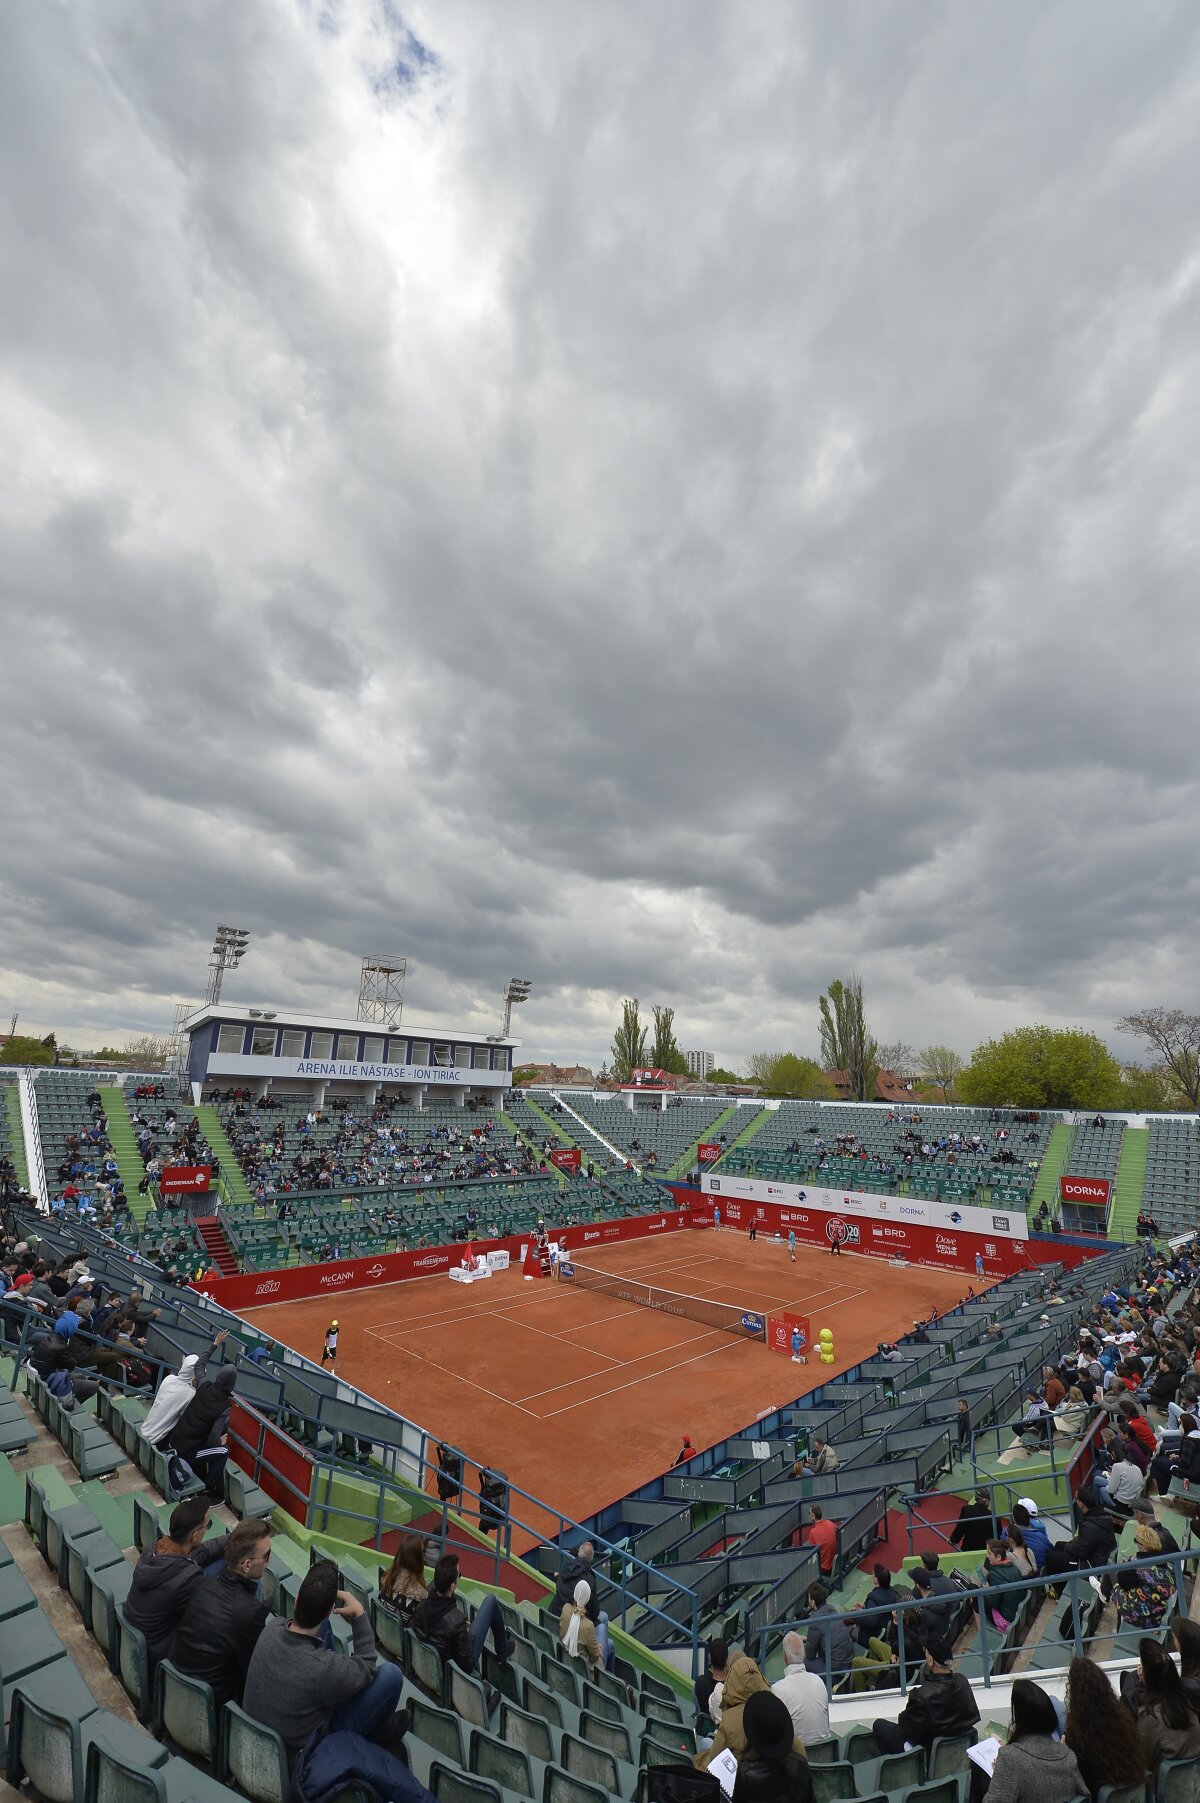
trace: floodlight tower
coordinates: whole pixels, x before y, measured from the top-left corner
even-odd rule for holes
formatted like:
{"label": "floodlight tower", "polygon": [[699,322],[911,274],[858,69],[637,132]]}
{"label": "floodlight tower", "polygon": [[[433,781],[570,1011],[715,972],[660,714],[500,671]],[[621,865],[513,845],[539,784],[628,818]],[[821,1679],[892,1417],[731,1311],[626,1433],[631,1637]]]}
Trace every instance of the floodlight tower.
{"label": "floodlight tower", "polygon": [[227,969],[237,969],[245,953],[250,936],[247,930],[237,929],[224,925],[219,925],[216,932],[209,964],[210,973],[206,997],[206,1006],[213,1006],[219,1001],[223,976]]}
{"label": "floodlight tower", "polygon": [[362,961],[358,1007],[358,1018],[363,1021],[376,1022],[390,1028],[398,1027],[402,1013],[406,962],[403,958],[367,956]]}
{"label": "floodlight tower", "polygon": [[531,979],[512,978],[503,994],[504,1007],[500,1037],[505,1039],[509,1036],[512,1008],[527,1001],[532,987]]}

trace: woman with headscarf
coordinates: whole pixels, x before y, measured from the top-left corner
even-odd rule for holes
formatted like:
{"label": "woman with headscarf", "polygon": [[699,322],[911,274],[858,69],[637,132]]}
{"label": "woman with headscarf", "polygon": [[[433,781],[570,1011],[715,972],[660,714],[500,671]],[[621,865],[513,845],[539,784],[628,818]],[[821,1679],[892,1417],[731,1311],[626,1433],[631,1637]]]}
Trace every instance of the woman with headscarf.
{"label": "woman with headscarf", "polygon": [[205,1483],[210,1495],[219,1500],[222,1493],[222,1475],[228,1451],[222,1442],[228,1420],[236,1378],[233,1365],[222,1365],[212,1380],[201,1384],[166,1438],[170,1446]]}
{"label": "woman with headscarf", "polygon": [[580,1579],[574,1587],[573,1602],[563,1606],[560,1618],[560,1639],[569,1657],[583,1657],[587,1660],[589,1678],[594,1680],[598,1671],[604,1667],[604,1658],[595,1627],[587,1613],[592,1588],[586,1580]]}
{"label": "woman with headscarf", "polygon": [[197,1388],[205,1379],[207,1362],[216,1350],[228,1337],[228,1330],[224,1329],[217,1333],[208,1349],[201,1355],[189,1354],[183,1358],[178,1374],[168,1374],[162,1382],[139,1431],[150,1444],[157,1446],[167,1437],[193,1399]]}

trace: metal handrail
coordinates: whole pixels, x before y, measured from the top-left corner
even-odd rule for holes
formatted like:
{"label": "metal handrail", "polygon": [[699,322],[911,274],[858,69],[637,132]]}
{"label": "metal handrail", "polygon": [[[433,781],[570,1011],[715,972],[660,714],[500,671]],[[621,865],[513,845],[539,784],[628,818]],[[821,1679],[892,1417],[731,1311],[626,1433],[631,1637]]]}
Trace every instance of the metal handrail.
{"label": "metal handrail", "polygon": [[[1081,1568],[1058,1574],[1046,1574],[1001,1586],[979,1585],[940,1600],[957,1607],[973,1602],[979,1618],[979,1637],[963,1657],[979,1653],[982,1665],[981,1680],[985,1688],[1006,1674],[995,1671],[995,1661],[1003,1655],[1006,1637],[989,1618],[989,1605],[1037,1594],[1044,1601],[1050,1588],[1058,1585],[1068,1593],[1063,1607],[1071,1609],[1071,1656],[1082,1656],[1087,1646],[1108,1635],[1084,1633],[1082,1622],[1083,1591],[1090,1587],[1090,1579],[1109,1580],[1114,1591],[1119,1574],[1154,1567],[1171,1569],[1175,1578],[1175,1610],[1186,1616],[1188,1604],[1184,1589],[1184,1567],[1200,1563],[1200,1546],[1092,1568]],[[881,1614],[897,1616],[897,1648],[893,1663],[897,1666],[900,1694],[906,1694],[911,1684],[908,1669],[911,1663],[916,1674],[924,1660],[923,1650],[906,1655],[905,1616],[923,1606],[927,1599],[915,1596],[898,1602]],[[807,1615],[788,1622],[777,1622],[759,1632],[754,1654],[761,1666],[769,1654],[769,1644],[789,1632],[804,1633],[812,1617]],[[844,1667],[834,1670],[827,1635],[821,1673],[830,1692],[851,1674]],[[867,1612],[848,1610],[840,1619],[851,1621]],[[1164,1608],[1159,1626],[1165,1624],[1173,1612],[1168,1604]],[[1019,1618],[1019,1610],[1014,1612],[1008,1632]],[[880,1667],[872,1662],[870,1669],[877,1672]]]}

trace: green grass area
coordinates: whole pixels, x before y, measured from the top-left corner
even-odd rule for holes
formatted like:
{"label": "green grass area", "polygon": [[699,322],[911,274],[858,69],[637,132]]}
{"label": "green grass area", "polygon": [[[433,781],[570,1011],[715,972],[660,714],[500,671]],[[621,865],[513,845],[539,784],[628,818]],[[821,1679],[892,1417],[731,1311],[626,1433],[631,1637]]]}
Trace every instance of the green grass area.
{"label": "green grass area", "polygon": [[1066,1158],[1074,1137],[1074,1127],[1060,1122],[1053,1128],[1043,1156],[1037,1180],[1031,1194],[1028,1215],[1032,1218],[1044,1200],[1052,1218],[1058,1214],[1058,1181],[1060,1174],[1068,1169]]}
{"label": "green grass area", "polygon": [[149,1193],[139,1194],[139,1186],[146,1172],[137,1146],[135,1134],[124,1091],[116,1086],[97,1086],[108,1124],[107,1131],[125,1189],[131,1215],[140,1225],[152,1205]]}
{"label": "green grass area", "polygon": [[736,1111],[736,1104],[731,1104],[692,1144],[686,1152],[663,1174],[668,1177],[684,1175],[694,1167],[697,1155],[697,1147],[702,1141],[706,1143],[712,1140],[732,1117]]}
{"label": "green grass area", "polygon": [[195,1112],[201,1131],[207,1140],[220,1165],[220,1176],[230,1203],[235,1206],[253,1205],[253,1198],[216,1110],[211,1104],[197,1106]]}
{"label": "green grass area", "polygon": [[20,1092],[19,1083],[5,1084],[3,1090],[5,1112],[8,1121],[13,1163],[23,1188],[29,1190],[29,1170],[20,1102]]}
{"label": "green grass area", "polygon": [[[515,1121],[503,1111],[499,1111],[499,1119],[504,1128],[518,1143],[527,1147],[540,1161],[541,1153],[540,1147],[523,1133]],[[549,1169],[553,1174],[560,1188],[565,1187],[568,1180],[566,1174],[556,1166],[550,1164]]]}
{"label": "green grass area", "polygon": [[1136,1217],[1142,1207],[1149,1146],[1149,1129],[1127,1127],[1123,1138],[1115,1184],[1115,1194],[1110,1213],[1108,1232],[1110,1238],[1131,1243],[1136,1239]]}
{"label": "green grass area", "polygon": [[749,1120],[727,1150],[732,1150],[743,1145],[752,1140],[773,1116],[773,1110],[762,1108],[756,1112],[752,1113]]}

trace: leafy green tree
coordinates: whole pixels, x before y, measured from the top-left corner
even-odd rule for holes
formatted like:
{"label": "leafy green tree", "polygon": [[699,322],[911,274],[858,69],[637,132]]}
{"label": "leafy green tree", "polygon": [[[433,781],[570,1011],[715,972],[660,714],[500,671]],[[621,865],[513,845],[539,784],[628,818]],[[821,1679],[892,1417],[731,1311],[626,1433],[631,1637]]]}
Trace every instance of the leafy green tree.
{"label": "leafy green tree", "polygon": [[915,1075],[917,1066],[917,1054],[906,1041],[880,1043],[876,1048],[876,1058],[880,1069],[890,1072],[903,1084],[909,1084]]}
{"label": "leafy green tree", "polygon": [[54,1047],[45,1041],[23,1035],[12,1035],[0,1049],[0,1063],[15,1065],[53,1065],[55,1054]]}
{"label": "leafy green tree", "polygon": [[687,1061],[677,1043],[673,1030],[674,1008],[655,1005],[653,1009],[654,1028],[650,1064],[653,1068],[665,1070],[673,1074],[687,1074]]}
{"label": "leafy green tree", "polygon": [[747,1081],[734,1072],[717,1066],[708,1075],[707,1082],[721,1084],[738,1084]]}
{"label": "leafy green tree", "polygon": [[622,1019],[612,1043],[612,1075],[618,1081],[627,1081],[633,1069],[646,1067],[648,1027],[641,1022],[639,998],[625,999],[622,1005]]}
{"label": "leafy green tree", "polygon": [[749,1067],[751,1079],[760,1085],[763,1093],[772,1097],[828,1100],[835,1099],[836,1091],[816,1060],[791,1053],[759,1053],[751,1056]]}
{"label": "leafy green tree", "polygon": [[1118,1106],[1121,1092],[1121,1072],[1117,1061],[1094,1034],[1077,1029],[1056,1029],[1041,1025],[1016,1029],[976,1048],[958,1083],[961,1099],[974,1105],[1061,1109],[1110,1109]]}
{"label": "leafy green tree", "polygon": [[527,1085],[536,1081],[538,1076],[537,1066],[523,1066],[514,1068],[513,1075],[513,1084],[517,1087]]}
{"label": "leafy green tree", "polygon": [[1183,1104],[1177,1081],[1164,1065],[1145,1067],[1132,1064],[1120,1067],[1120,1097],[1116,1106],[1123,1112],[1156,1114],[1178,1110]]}
{"label": "leafy green tree", "polygon": [[919,1068],[928,1079],[928,1086],[939,1091],[943,1102],[953,1099],[958,1079],[963,1069],[964,1062],[961,1056],[951,1048],[940,1045],[932,1045],[923,1049],[918,1055]]}
{"label": "leafy green tree", "polygon": [[862,978],[855,973],[846,983],[836,978],[819,1000],[821,1057],[827,1070],[834,1069],[845,1072],[852,1100],[875,1100],[878,1071],[877,1047],[865,1020]]}
{"label": "leafy green tree", "polygon": [[1192,1112],[1200,1108],[1200,1015],[1155,1006],[1121,1018],[1116,1024],[1120,1031],[1140,1036],[1168,1073],[1187,1108]]}

